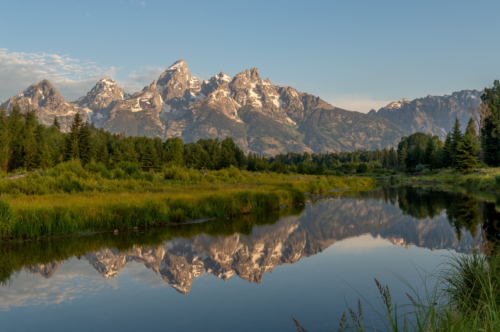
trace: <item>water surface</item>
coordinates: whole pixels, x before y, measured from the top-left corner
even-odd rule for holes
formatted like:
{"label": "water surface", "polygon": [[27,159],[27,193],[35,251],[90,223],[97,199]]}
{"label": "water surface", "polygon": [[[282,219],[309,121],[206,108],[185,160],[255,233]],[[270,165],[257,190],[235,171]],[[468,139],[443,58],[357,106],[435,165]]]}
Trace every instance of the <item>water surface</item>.
{"label": "water surface", "polygon": [[[451,254],[466,252],[497,236],[495,222],[500,219],[493,203],[479,200],[469,195],[425,190],[420,188],[383,187],[359,194],[347,194],[307,205],[301,209],[286,209],[266,215],[253,215],[231,220],[216,220],[198,224],[158,228],[133,232],[107,233],[23,243],[0,245],[0,279],[5,283],[0,288],[0,318],[5,331],[47,330],[54,331],[166,330],[177,331],[295,331],[290,317],[294,316],[311,331],[325,329],[336,330],[338,321],[347,303],[355,307],[359,293],[376,306],[377,294],[373,278],[390,285],[394,300],[403,303],[408,302],[404,294],[408,289],[398,278],[397,274],[412,285],[422,286],[422,271],[436,272]],[[367,306],[364,319],[376,321],[376,315]]]}

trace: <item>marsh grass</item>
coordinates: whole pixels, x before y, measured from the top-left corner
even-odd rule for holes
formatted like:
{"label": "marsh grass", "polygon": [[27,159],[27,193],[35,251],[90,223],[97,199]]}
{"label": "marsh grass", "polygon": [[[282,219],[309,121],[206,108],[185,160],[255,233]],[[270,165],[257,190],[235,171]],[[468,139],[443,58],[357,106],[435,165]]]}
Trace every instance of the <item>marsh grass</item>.
{"label": "marsh grass", "polygon": [[368,188],[374,185],[373,179],[366,178],[323,176],[289,175],[270,173],[254,173],[232,168],[208,172],[178,167],[165,168],[161,173],[141,172],[137,165],[130,163],[109,172],[103,164],[91,163],[83,167],[78,160],[72,160],[40,173],[32,172],[27,177],[16,180],[0,180],[0,239],[6,240],[58,235],[92,231],[149,227],[201,218],[228,217],[244,214],[279,209],[281,205],[292,206],[304,204],[305,200],[304,192],[323,192],[329,188],[346,187]]}
{"label": "marsh grass", "polygon": [[121,231],[116,234],[112,232],[106,232],[74,236],[55,237],[29,241],[7,242],[0,245],[0,284],[8,283],[15,274],[23,269],[36,264],[45,264],[83,256],[89,252],[97,251],[102,248],[114,248],[120,251],[125,251],[138,246],[142,247],[146,246],[155,247],[166,241],[179,237],[190,238],[202,234],[214,236],[230,236],[236,233],[249,235],[254,226],[272,224],[281,218],[287,216],[300,214],[304,206],[283,209],[238,216],[230,219],[224,218],[216,219],[200,223],[172,225],[168,226],[151,228],[141,228],[137,231]]}
{"label": "marsh grass", "polygon": [[[363,313],[362,301],[358,300],[357,312],[348,306],[340,319],[338,331],[351,331],[362,332],[366,331],[417,332],[427,332],[500,331],[500,257],[474,253],[469,255],[455,255],[446,264],[446,268],[438,275],[436,284],[428,289],[426,285],[424,291],[420,292],[400,278],[408,288],[406,295],[408,303],[401,305],[393,302],[389,286],[384,285],[375,279],[375,283],[380,296],[380,301],[378,305],[368,304],[377,314],[384,329],[370,327],[362,321]],[[425,286],[427,278],[433,279],[433,276],[421,275]],[[295,318],[294,323],[305,330]],[[362,299],[367,300],[360,294]]]}

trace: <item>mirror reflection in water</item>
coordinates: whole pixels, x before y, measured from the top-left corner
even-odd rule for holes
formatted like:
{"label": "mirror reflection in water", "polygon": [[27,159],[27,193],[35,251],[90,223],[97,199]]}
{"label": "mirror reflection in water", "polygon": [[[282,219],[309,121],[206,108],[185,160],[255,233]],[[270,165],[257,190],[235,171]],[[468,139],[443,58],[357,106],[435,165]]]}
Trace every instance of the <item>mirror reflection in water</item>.
{"label": "mirror reflection in water", "polygon": [[[98,318],[90,324],[92,330],[161,328],[182,331],[219,331],[223,329],[234,331],[293,331],[290,315],[300,317],[300,322],[312,329],[324,329],[336,324],[347,302],[355,301],[360,293],[376,302],[372,284],[374,278],[393,284],[397,294],[397,274],[411,283],[420,284],[418,269],[437,271],[446,257],[454,253],[465,253],[496,241],[498,237],[496,203],[464,194],[405,187],[386,186],[359,193],[344,193],[339,196],[308,204],[300,209],[285,209],[264,215],[250,215],[230,220],[214,220],[198,223],[142,230],[134,232],[104,233],[0,245],[0,316],[5,327],[11,331],[35,328],[41,324],[56,324],[50,330],[89,329],[89,323],[82,324],[87,314]],[[367,313],[367,320],[377,315]]]}

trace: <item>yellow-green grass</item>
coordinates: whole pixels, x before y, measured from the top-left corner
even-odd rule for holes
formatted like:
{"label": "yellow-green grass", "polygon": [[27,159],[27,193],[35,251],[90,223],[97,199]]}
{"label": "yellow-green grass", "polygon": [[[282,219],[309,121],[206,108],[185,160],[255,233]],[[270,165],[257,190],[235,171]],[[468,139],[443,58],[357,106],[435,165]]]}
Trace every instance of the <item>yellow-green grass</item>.
{"label": "yellow-green grass", "polygon": [[189,238],[201,234],[207,234],[213,236],[229,236],[235,234],[249,234],[254,226],[259,225],[272,224],[282,217],[299,214],[304,207],[300,206],[293,208],[288,208],[244,215],[229,219],[225,218],[216,219],[200,223],[193,223],[153,228],[145,228],[138,231],[121,231],[117,234],[110,232],[105,232],[75,236],[54,237],[36,241],[24,241],[4,242],[0,247],[0,284],[8,282],[17,271],[36,264],[45,264],[68,259],[85,255],[89,252],[96,251],[104,247],[125,251],[131,249],[135,246],[157,246],[164,242],[177,237]]}
{"label": "yellow-green grass", "polygon": [[415,176],[401,176],[393,177],[394,180],[404,182],[435,182],[457,186],[480,191],[485,191],[500,192],[500,168],[485,168],[478,171],[464,173],[449,169],[443,170],[435,174],[426,174]]}
{"label": "yellow-green grass", "polygon": [[[62,193],[39,195],[33,195],[14,193],[4,194],[0,203],[0,238],[5,240],[57,235],[104,230],[129,229],[136,227],[147,227],[202,218],[226,217],[262,211],[276,210],[281,206],[301,205],[305,202],[304,192],[321,193],[329,189],[343,187],[368,188],[374,185],[374,181],[368,178],[299,176],[274,174],[254,174],[231,169],[227,172],[219,171],[213,176],[219,179],[216,185],[202,181],[163,180],[146,181],[143,187],[140,182],[135,183],[133,188],[119,190],[119,181],[143,181],[137,180],[100,179],[102,186],[114,187],[112,191],[102,191],[90,188],[74,193]],[[33,186],[45,181],[50,177],[35,176]],[[74,181],[90,181],[83,176],[75,176]],[[239,179],[240,184],[230,183],[235,179]],[[198,175],[199,171],[185,170]],[[231,180],[224,183],[222,179],[226,177]]]}

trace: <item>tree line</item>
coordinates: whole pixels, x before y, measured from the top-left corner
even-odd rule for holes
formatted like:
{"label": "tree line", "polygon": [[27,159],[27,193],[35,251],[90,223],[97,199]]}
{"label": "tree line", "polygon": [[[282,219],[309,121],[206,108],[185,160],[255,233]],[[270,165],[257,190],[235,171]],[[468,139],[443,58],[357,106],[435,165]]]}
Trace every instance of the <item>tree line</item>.
{"label": "tree line", "polygon": [[9,113],[4,109],[0,109],[0,170],[10,172],[20,169],[32,170],[37,168],[44,169],[52,167],[60,163],[73,159],[78,159],[84,166],[92,161],[100,163],[111,169],[121,165],[134,163],[144,170],[159,170],[166,165],[186,166],[201,169],[216,170],[233,166],[239,168],[252,167],[256,169],[267,169],[268,162],[263,158],[253,155],[246,156],[242,149],[237,146],[231,137],[223,140],[213,139],[201,139],[195,143],[185,143],[179,138],[171,138],[163,141],[159,138],[135,137],[127,137],[122,134],[112,134],[102,129],[96,129],[94,125],[84,121],[77,112],[68,133],[62,133],[56,117],[52,126],[47,127],[37,122],[36,111],[30,110],[22,111],[20,107],[16,104]]}
{"label": "tree line", "polygon": [[443,143],[438,136],[418,132],[402,138],[397,147],[379,149],[371,151],[363,150],[333,153],[299,153],[291,152],[268,158],[252,154],[245,155],[244,151],[236,145],[232,138],[220,139],[201,139],[194,143],[185,143],[179,138],[170,138],[163,142],[160,138],[134,137],[127,137],[122,134],[112,134],[84,121],[77,113],[68,133],[61,133],[57,119],[52,126],[47,127],[38,123],[35,110],[22,111],[18,105],[14,106],[8,115],[6,109],[0,109],[0,170],[11,172],[18,169],[48,168],[72,159],[79,159],[83,165],[95,161],[111,168],[128,163],[135,163],[144,170],[159,170],[166,165],[184,166],[199,169],[215,170],[230,167],[235,167],[252,171],[265,171],[269,170],[280,173],[321,174],[383,173],[401,171],[411,172],[447,168],[451,167],[462,171],[471,169],[481,164],[496,167],[500,166],[500,81],[496,80],[491,88],[485,89],[479,109],[472,112],[473,116],[468,122],[465,132],[461,132],[459,120],[456,118],[452,131],[448,133]]}
{"label": "tree line", "polygon": [[274,159],[285,165],[291,170],[300,173],[321,174],[329,170],[345,173],[363,173],[369,171],[373,172],[387,170],[415,172],[445,168],[452,168],[462,171],[466,171],[482,165],[494,167],[500,167],[500,81],[495,80],[492,88],[486,88],[481,98],[482,104],[476,109],[470,109],[471,117],[463,133],[459,121],[456,117],[452,131],[448,133],[444,142],[435,135],[418,132],[402,138],[396,149],[388,148],[382,150],[368,151],[363,150],[352,152],[331,153],[325,154],[291,153],[278,155]]}

